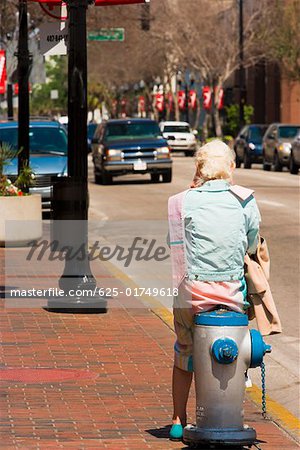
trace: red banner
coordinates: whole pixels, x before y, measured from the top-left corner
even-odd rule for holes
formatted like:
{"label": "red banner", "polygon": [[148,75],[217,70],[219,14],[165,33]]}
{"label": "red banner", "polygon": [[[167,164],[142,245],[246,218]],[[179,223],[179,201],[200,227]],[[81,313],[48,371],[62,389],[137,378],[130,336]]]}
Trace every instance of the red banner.
{"label": "red banner", "polygon": [[178,105],[180,110],[185,110],[186,98],[185,91],[183,90],[179,91],[178,92]]}
{"label": "red banner", "polygon": [[0,50],[0,94],[4,94],[6,91],[7,72],[6,71],[6,55],[4,50]]}
{"label": "red banner", "polygon": [[203,101],[203,105],[204,109],[208,110],[211,108],[212,104],[212,92],[210,87],[208,86],[204,86],[202,90]]}
{"label": "red banner", "polygon": [[[224,106],[224,90],[221,86],[219,89],[217,103],[216,101],[217,107],[219,110],[223,108]],[[215,90],[215,94],[216,96],[216,92]]]}
{"label": "red banner", "polygon": [[144,96],[140,96],[138,100],[138,108],[139,112],[143,113],[144,111],[145,113],[145,98]]}
{"label": "red banner", "polygon": [[197,92],[194,90],[190,90],[189,95],[189,107],[192,109],[196,109],[197,105]]}
{"label": "red banner", "polygon": [[160,93],[156,93],[158,94],[155,94],[155,105],[156,109],[160,112],[163,112],[164,108],[164,95]]}

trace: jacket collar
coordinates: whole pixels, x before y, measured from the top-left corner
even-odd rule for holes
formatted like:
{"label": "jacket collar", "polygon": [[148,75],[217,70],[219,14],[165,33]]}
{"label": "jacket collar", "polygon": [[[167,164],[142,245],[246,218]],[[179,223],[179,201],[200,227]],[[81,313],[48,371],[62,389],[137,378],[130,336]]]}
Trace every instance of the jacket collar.
{"label": "jacket collar", "polygon": [[220,179],[216,180],[211,180],[206,182],[201,186],[196,188],[196,190],[201,191],[215,192],[220,191],[227,191],[229,190],[231,185],[230,184],[228,181]]}

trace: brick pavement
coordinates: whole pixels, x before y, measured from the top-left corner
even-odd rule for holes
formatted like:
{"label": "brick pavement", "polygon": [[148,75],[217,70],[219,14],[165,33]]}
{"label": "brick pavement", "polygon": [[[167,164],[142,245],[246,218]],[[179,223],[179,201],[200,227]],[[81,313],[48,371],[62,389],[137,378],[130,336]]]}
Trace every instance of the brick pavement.
{"label": "brick pavement", "polygon": [[[172,411],[171,392],[172,351],[174,336],[172,331],[159,317],[149,310],[135,307],[134,303],[110,308],[107,314],[97,315],[51,313],[39,308],[7,308],[3,299],[0,320],[1,339],[0,408],[1,449],[106,449],[115,450],[158,449],[162,450],[187,448],[181,443],[168,441],[168,427]],[[265,442],[260,444],[262,450],[284,450],[295,449],[300,447],[271,421],[262,419],[260,410],[248,399],[245,404],[246,422],[256,428],[259,439]],[[111,283],[113,278],[102,269],[97,272],[102,274],[102,283]],[[4,285],[3,251],[0,251],[1,276],[0,285]],[[189,403],[189,416],[192,421],[194,415],[194,394]],[[15,370],[11,380],[3,379],[9,368]],[[119,280],[113,280],[115,287],[122,285]],[[43,368],[57,369],[49,372],[38,370]]]}

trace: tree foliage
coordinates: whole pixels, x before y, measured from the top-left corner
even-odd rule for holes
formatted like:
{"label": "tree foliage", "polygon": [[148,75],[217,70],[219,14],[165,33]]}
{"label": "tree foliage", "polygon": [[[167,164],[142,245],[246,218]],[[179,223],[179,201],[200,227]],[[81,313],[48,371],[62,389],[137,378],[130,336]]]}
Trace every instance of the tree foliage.
{"label": "tree foliage", "polygon": [[[33,86],[33,90],[31,98],[31,109],[34,114],[58,114],[56,113],[66,114],[67,110],[68,83],[67,70],[67,59],[63,56],[55,56],[50,58],[46,64],[47,83],[43,84],[37,84]],[[51,99],[51,90],[58,90],[58,99]]]}
{"label": "tree foliage", "polygon": [[290,0],[285,2],[282,0],[273,0],[268,18],[267,27],[269,30],[269,37],[266,42],[268,49],[267,55],[269,58],[279,62],[283,69],[285,75],[292,80],[300,80],[300,4],[299,0]]}

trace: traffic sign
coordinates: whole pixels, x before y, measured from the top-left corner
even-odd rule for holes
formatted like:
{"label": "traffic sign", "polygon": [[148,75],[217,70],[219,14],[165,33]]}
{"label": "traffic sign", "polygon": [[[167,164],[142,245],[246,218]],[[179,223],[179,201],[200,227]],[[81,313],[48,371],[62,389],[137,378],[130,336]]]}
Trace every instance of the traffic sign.
{"label": "traffic sign", "polygon": [[124,28],[103,28],[97,31],[88,33],[88,40],[91,41],[120,41],[120,42],[124,41],[125,37],[125,32]]}

